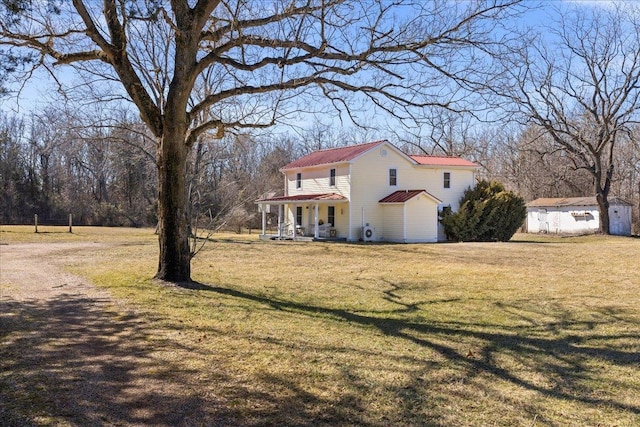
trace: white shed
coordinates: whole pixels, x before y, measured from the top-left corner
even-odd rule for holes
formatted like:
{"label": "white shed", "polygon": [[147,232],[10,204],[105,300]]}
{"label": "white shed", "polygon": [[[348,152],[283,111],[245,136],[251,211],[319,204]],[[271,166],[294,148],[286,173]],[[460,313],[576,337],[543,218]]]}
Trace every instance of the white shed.
{"label": "white shed", "polygon": [[385,241],[406,243],[437,242],[438,230],[438,205],[442,201],[424,190],[399,190],[378,201],[383,207],[383,224],[382,237]]}
{"label": "white shed", "polygon": [[[596,233],[600,230],[599,208],[595,197],[576,197],[572,198],[543,198],[537,199],[527,204],[527,232],[532,233],[540,233],[573,234]],[[610,234],[631,236],[631,218],[632,204],[622,199],[613,197],[609,199]]]}

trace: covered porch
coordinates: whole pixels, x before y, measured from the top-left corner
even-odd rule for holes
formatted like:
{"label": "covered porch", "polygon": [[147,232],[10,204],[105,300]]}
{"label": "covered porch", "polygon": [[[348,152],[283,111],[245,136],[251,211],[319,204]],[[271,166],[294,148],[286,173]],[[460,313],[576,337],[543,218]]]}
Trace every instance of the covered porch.
{"label": "covered porch", "polygon": [[[348,204],[348,199],[341,195],[334,193],[324,193],[322,194],[315,194],[273,197],[256,200],[262,216],[262,230],[260,238],[265,239],[285,239],[306,241],[313,240],[341,240],[340,232],[335,219],[335,206]],[[267,214],[273,211],[274,207],[277,208],[277,234],[267,234]],[[320,217],[321,209],[328,220],[325,220]]]}

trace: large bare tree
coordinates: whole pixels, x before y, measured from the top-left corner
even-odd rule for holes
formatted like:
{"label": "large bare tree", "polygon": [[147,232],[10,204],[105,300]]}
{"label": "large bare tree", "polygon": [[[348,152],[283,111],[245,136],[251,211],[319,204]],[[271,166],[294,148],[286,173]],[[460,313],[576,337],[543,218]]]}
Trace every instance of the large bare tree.
{"label": "large bare tree", "polygon": [[550,136],[554,143],[549,149],[549,153],[559,152],[574,170],[587,170],[594,182],[593,192],[599,204],[601,233],[609,234],[609,194],[616,169],[615,154],[622,139],[628,137],[640,119],[640,8],[630,2],[616,5],[576,6],[572,9],[558,11],[556,21],[552,22],[535,41],[523,36],[524,43],[517,52],[504,55],[506,83],[502,91],[514,104],[524,125],[534,125]]}
{"label": "large bare tree", "polygon": [[[34,63],[56,75],[64,64],[75,68],[91,88],[91,97],[112,100],[121,97],[133,103],[156,139],[159,180],[159,257],[157,278],[172,281],[190,281],[190,253],[187,234],[186,189],[186,166],[189,151],[200,135],[210,132],[220,137],[228,130],[246,127],[261,128],[291,119],[298,120],[329,105],[344,117],[357,122],[371,120],[371,111],[391,114],[399,120],[413,120],[431,107],[458,109],[466,91],[484,83],[483,57],[494,48],[493,29],[519,0],[482,0],[465,2],[382,0],[111,0],[37,1],[1,0],[0,47],[15,58],[26,52],[38,54]],[[213,90],[204,97],[196,90],[205,83]]]}

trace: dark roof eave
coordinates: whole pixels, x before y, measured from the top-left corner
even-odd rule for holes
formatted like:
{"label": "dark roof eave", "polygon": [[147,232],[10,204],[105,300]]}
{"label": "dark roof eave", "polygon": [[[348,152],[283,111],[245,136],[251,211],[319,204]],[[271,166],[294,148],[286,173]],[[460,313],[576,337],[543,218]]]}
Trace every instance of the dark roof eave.
{"label": "dark roof eave", "polygon": [[438,165],[424,164],[416,163],[415,166],[421,168],[443,169],[462,170],[472,170],[470,169],[476,170],[481,168],[481,166],[477,164],[473,165]]}
{"label": "dark roof eave", "polygon": [[341,203],[348,202],[348,198],[335,193],[322,193],[324,194],[312,195],[288,196],[282,196],[274,198],[264,199],[258,199],[253,203],[260,204],[269,204],[273,205],[282,204],[305,203]]}
{"label": "dark roof eave", "polygon": [[287,171],[293,170],[306,169],[316,168],[320,168],[332,165],[348,164],[352,164],[354,162],[351,160],[343,160],[341,161],[340,161],[325,163],[314,165],[305,166],[285,167],[280,168],[279,171],[283,173]]}
{"label": "dark roof eave", "polygon": [[[569,207],[598,207],[597,199],[591,195],[587,197],[550,198],[539,198],[527,203],[525,207],[536,208],[545,208],[552,207],[550,208]],[[633,206],[631,203],[619,197],[609,197],[609,201],[610,205],[616,205]]]}

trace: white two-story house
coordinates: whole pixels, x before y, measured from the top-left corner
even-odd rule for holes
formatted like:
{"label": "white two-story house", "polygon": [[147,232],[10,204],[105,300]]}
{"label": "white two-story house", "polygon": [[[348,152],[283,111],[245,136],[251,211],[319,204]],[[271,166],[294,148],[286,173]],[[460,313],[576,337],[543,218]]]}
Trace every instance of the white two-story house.
{"label": "white two-story house", "polygon": [[478,165],[470,161],[455,157],[423,156],[408,156],[385,139],[360,145],[316,151],[290,163],[280,169],[284,176],[284,196],[265,198],[256,201],[263,212],[263,234],[266,238],[265,215],[267,204],[271,212],[278,211],[279,236],[295,238],[299,236],[343,238],[349,241],[434,242],[445,239],[444,233],[438,219],[438,212],[447,206],[457,211],[459,200],[466,189],[475,185],[475,175]]}

